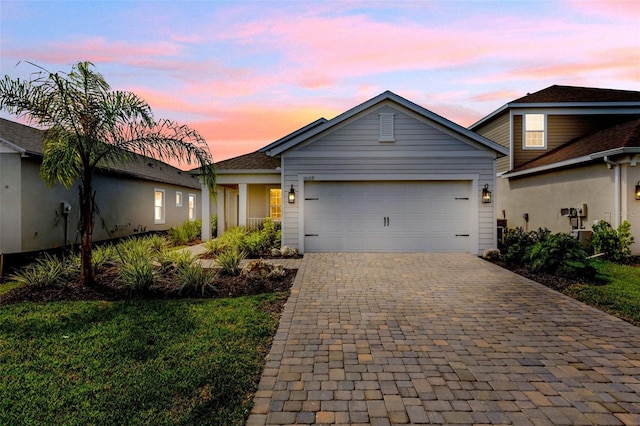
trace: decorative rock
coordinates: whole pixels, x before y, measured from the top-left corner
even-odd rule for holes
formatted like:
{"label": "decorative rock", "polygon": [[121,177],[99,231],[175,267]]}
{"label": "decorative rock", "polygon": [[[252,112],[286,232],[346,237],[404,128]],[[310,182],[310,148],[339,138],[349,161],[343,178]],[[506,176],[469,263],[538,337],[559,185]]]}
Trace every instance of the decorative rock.
{"label": "decorative rock", "polygon": [[276,248],[272,248],[271,251],[271,256],[274,257],[280,257],[282,254],[280,249]]}
{"label": "decorative rock", "polygon": [[488,260],[496,260],[500,258],[501,256],[500,250],[493,248],[495,249],[485,249],[482,255],[482,258]]}
{"label": "decorative rock", "polygon": [[296,248],[291,248],[287,246],[283,246],[281,249],[282,256],[285,257],[293,257],[298,255],[298,252]]}
{"label": "decorative rock", "polygon": [[241,271],[241,275],[250,279],[280,278],[285,276],[286,272],[281,264],[274,264],[268,263],[261,259],[256,259],[249,262]]}

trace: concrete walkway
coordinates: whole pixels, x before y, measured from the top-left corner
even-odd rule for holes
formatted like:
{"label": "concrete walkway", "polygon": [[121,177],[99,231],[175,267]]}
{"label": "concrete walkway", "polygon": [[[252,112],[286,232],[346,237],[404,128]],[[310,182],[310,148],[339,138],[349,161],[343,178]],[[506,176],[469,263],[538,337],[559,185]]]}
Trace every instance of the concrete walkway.
{"label": "concrete walkway", "polygon": [[248,425],[281,424],[368,424],[377,425],[438,423],[442,424],[591,425],[640,425],[640,329],[469,254],[308,254],[303,258],[261,379]]}

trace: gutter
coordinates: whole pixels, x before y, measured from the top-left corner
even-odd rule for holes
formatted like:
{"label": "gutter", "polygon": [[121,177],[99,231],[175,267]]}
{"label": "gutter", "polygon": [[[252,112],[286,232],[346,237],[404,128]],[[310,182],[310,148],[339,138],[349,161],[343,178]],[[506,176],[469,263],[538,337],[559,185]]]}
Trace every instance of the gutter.
{"label": "gutter", "polygon": [[607,165],[609,169],[614,168],[614,222],[613,226],[616,230],[620,226],[621,204],[621,170],[620,164],[610,159],[609,156],[604,156],[603,159]]}

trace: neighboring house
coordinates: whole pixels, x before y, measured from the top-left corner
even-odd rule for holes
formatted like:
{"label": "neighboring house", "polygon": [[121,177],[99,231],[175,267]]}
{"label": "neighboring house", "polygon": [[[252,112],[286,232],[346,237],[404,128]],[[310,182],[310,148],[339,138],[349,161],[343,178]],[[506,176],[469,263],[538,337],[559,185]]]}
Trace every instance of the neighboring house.
{"label": "neighboring house", "polygon": [[[509,150],[391,92],[386,91],[330,120],[320,119],[272,143],[256,152],[217,163],[218,189],[215,205],[211,210],[208,200],[203,200],[203,218],[217,211],[220,230],[236,225],[250,226],[265,215],[282,221],[282,244],[296,248],[301,252],[468,252],[476,254],[496,246],[496,224],[495,201],[482,202],[483,189],[493,191],[496,173],[495,161]],[[208,235],[205,224],[203,219],[203,235]]]}
{"label": "neighboring house", "polygon": [[[53,248],[80,241],[77,229],[79,220],[78,191],[77,185],[68,190],[59,184],[50,189],[39,176],[43,150],[43,131],[4,119],[0,119],[0,253],[14,253]],[[94,241],[115,237],[122,237],[142,232],[167,230],[189,219],[200,219],[200,185],[197,178],[163,162],[140,156],[140,161],[108,170],[99,170],[94,177],[94,187],[99,214],[95,216]]]}
{"label": "neighboring house", "polygon": [[[555,232],[572,232],[576,235],[589,235],[579,229],[590,230],[595,221],[605,220],[615,227],[628,219],[638,242],[640,234],[640,194],[636,195],[636,185],[640,184],[640,167],[636,167],[640,158],[640,92],[555,85],[511,102],[472,125],[469,129],[508,148],[511,154],[498,160],[497,201],[498,217],[506,219],[509,228],[521,226],[530,231],[544,226]],[[640,254],[640,244],[631,248]]]}

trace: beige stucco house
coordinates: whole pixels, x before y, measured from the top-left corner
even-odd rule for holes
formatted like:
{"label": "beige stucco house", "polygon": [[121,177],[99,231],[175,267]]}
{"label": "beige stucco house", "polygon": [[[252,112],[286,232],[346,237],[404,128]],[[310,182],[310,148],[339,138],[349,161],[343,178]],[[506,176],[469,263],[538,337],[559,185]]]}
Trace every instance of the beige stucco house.
{"label": "beige stucco house", "polygon": [[[79,221],[78,188],[66,189],[59,184],[52,188],[47,187],[39,175],[43,149],[42,145],[43,131],[4,119],[0,119],[0,253],[18,253],[53,248],[79,241],[76,230]],[[201,191],[197,177],[164,163],[145,157],[140,157],[140,161],[113,169],[100,171],[95,175],[94,186],[99,214],[96,218],[94,240],[98,241],[114,237],[122,237],[142,232],[167,230],[190,219],[201,219]]]}
{"label": "beige stucco house", "polygon": [[[481,253],[484,249],[496,246],[496,205],[489,192],[494,190],[497,159],[506,155],[508,149],[397,95],[387,91],[329,120],[320,119],[252,153],[217,163],[218,188],[215,200],[207,200],[203,190],[203,218],[218,213],[219,232],[233,225],[252,226],[266,215],[282,222],[282,244],[296,248],[301,252],[426,252],[437,251]],[[203,219],[203,235],[210,235],[204,226],[208,221]]]}
{"label": "beige stucco house", "polygon": [[[588,237],[588,232],[595,221],[604,220],[616,227],[625,219],[631,223],[636,240],[640,241],[640,201],[636,195],[636,185],[640,184],[640,111],[640,92],[555,85],[512,101],[472,125],[469,129],[500,144],[510,150],[510,155],[497,160],[497,218],[506,219],[508,228],[521,226],[530,231],[544,226],[555,232],[572,232],[576,235]],[[640,254],[640,244],[631,247]]]}

